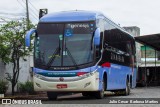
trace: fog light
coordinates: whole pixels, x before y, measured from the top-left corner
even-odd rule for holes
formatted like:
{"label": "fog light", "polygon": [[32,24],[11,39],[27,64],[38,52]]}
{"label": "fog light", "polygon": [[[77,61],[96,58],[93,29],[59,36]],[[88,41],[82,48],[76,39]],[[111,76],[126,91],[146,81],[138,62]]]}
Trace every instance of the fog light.
{"label": "fog light", "polygon": [[38,74],[34,73],[34,76],[37,78],[41,79],[43,76]]}

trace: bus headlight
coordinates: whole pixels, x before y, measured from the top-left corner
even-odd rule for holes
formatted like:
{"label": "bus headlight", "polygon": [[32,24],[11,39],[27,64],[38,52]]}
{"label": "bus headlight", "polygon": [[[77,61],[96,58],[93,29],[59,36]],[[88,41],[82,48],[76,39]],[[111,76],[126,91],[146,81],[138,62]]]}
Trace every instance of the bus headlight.
{"label": "bus headlight", "polygon": [[37,78],[42,79],[43,77],[44,76],[34,73],[34,76]]}
{"label": "bus headlight", "polygon": [[95,71],[91,72],[85,74],[80,76],[80,77],[85,78],[86,78],[93,75],[97,72],[97,68]]}

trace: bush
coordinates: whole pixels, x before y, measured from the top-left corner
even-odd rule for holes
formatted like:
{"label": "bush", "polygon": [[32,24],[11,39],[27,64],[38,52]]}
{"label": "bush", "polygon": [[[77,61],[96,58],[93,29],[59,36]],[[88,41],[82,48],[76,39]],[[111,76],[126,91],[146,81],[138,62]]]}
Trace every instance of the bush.
{"label": "bush", "polygon": [[30,94],[34,94],[35,93],[34,89],[33,82],[31,82],[27,81],[25,84],[26,91]]}
{"label": "bush", "polygon": [[26,92],[25,85],[24,83],[18,83],[18,86],[19,92],[24,93]]}
{"label": "bush", "polygon": [[5,80],[0,80],[0,94],[5,94],[8,88],[8,82],[4,81]]}
{"label": "bush", "polygon": [[18,86],[20,92],[22,93],[26,93],[27,92],[29,94],[35,94],[34,87],[33,86],[33,82],[28,81],[24,83],[19,83]]}

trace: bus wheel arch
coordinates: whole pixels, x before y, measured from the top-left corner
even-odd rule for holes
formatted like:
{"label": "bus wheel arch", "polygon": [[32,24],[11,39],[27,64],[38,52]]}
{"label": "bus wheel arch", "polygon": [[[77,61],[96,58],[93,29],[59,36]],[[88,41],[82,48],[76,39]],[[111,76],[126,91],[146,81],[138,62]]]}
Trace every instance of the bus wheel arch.
{"label": "bus wheel arch", "polygon": [[107,89],[107,74],[108,73],[104,72],[103,77],[105,83],[105,87],[104,88],[106,92]]}
{"label": "bus wheel arch", "polygon": [[101,81],[102,85],[102,89],[96,92],[95,91],[95,96],[97,99],[101,99],[104,98],[104,92],[107,88],[107,73],[105,71],[102,76],[103,77]]}
{"label": "bus wheel arch", "polygon": [[133,86],[132,81],[132,74],[130,77],[130,85],[131,89],[133,87],[132,84]]}

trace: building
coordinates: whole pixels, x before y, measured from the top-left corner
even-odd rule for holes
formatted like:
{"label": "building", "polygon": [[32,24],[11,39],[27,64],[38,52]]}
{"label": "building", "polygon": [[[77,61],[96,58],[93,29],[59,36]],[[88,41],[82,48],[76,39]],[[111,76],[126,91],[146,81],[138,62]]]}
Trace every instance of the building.
{"label": "building", "polygon": [[142,45],[141,48],[141,65],[139,65],[138,70],[139,74],[137,78],[138,79],[137,83],[139,84],[137,85],[147,86],[145,85],[149,86],[153,86],[160,85],[160,67],[159,52],[152,48],[148,46]]}
{"label": "building", "polygon": [[[28,80],[32,80],[32,78],[30,74],[31,74],[31,68],[32,60],[29,60],[33,57],[28,56],[26,57],[27,61],[25,61],[22,59],[20,59],[20,70],[19,75],[18,82],[22,82],[23,83],[27,81]],[[6,73],[10,73],[8,74],[12,75],[12,69],[13,67],[11,63],[10,64],[6,64],[6,66],[0,59],[0,79],[1,79],[5,80],[7,76]],[[8,87],[9,85],[7,92],[7,93],[11,93],[11,84],[9,81]],[[15,92],[17,89],[17,87],[15,87]]]}

